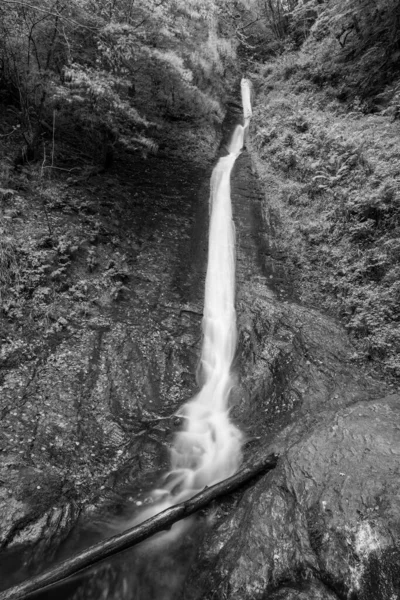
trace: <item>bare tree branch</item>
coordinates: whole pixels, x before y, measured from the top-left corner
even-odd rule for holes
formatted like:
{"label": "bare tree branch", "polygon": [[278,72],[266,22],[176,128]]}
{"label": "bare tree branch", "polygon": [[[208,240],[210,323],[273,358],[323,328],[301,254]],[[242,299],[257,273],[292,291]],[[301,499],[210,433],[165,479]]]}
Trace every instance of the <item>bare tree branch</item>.
{"label": "bare tree branch", "polygon": [[242,31],[244,30],[255,23],[260,21],[260,18],[257,18],[243,26],[238,28],[237,31]]}
{"label": "bare tree branch", "polygon": [[52,10],[44,9],[34,5],[29,4],[21,0],[2,0],[3,4],[14,5],[20,6],[24,8],[28,8],[34,10],[62,19],[67,22],[74,25],[88,30],[93,32],[97,32],[99,28],[89,26],[78,22],[71,18],[61,14],[60,11],[52,12]]}

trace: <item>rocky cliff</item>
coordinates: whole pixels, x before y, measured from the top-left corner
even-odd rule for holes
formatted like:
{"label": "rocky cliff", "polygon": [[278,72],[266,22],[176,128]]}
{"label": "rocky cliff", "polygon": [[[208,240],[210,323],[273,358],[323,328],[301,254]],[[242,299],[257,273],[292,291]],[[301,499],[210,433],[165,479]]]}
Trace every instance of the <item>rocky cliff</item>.
{"label": "rocky cliff", "polygon": [[[399,597],[399,537],[398,456],[400,452],[399,401],[380,380],[373,379],[365,367],[355,362],[347,334],[338,322],[298,301],[276,242],[280,226],[268,209],[269,190],[262,190],[246,150],[238,158],[232,177],[232,196],[237,234],[237,301],[239,344],[235,366],[239,383],[232,396],[232,416],[246,434],[245,461],[275,451],[281,456],[277,468],[244,489],[223,499],[194,521],[191,532],[167,548],[152,542],[93,571],[81,582],[73,582],[57,594],[75,598],[138,598],[326,600],[349,598],[383,600]],[[88,278],[107,278],[112,284],[91,301],[83,315],[76,307],[47,343],[37,343],[38,351],[26,356],[15,352],[4,366],[1,394],[5,436],[1,457],[1,493],[2,587],[101,535],[98,524],[112,528],[134,514],[168,464],[167,451],[176,423],[173,413],[194,392],[196,363],[199,355],[206,248],[209,174],[164,158],[135,163],[131,171],[115,170],[105,190],[103,178],[93,181],[88,207],[97,206],[97,233],[91,242],[69,249],[68,278],[82,279],[90,255],[94,261]],[[240,112],[232,103],[225,134],[227,138]],[[54,219],[61,219],[67,204],[54,209]],[[81,212],[74,217],[79,225],[88,217]],[[98,526],[88,534],[90,522]]]}

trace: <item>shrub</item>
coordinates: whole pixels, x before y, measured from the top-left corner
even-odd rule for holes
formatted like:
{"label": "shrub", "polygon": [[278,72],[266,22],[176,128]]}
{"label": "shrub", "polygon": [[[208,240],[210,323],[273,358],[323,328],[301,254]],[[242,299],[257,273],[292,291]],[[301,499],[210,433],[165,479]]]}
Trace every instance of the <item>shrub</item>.
{"label": "shrub", "polygon": [[398,149],[399,124],[381,116],[366,116],[356,109],[348,113],[334,104],[330,109],[324,92],[298,92],[296,78],[285,81],[278,73],[282,58],[270,64],[271,71],[264,85],[274,83],[274,90],[260,95],[253,119],[255,131],[251,143],[253,155],[260,174],[274,193],[267,195],[265,210],[280,214],[281,225],[279,241],[289,259],[301,298],[341,318],[358,347],[360,355],[378,361],[390,374],[400,375],[400,291],[398,262],[400,257],[400,157]]}

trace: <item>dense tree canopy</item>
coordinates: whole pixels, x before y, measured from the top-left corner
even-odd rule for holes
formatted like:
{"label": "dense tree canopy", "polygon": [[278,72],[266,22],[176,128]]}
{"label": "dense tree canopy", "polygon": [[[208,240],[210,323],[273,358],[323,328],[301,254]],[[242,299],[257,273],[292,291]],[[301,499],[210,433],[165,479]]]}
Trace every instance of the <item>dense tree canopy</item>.
{"label": "dense tree canopy", "polygon": [[41,154],[43,136],[52,132],[74,146],[89,143],[99,162],[106,161],[110,150],[117,140],[130,150],[157,151],[163,124],[177,121],[193,125],[220,121],[223,115],[221,100],[232,81],[232,75],[241,71],[235,60],[237,47],[242,61],[264,60],[301,46],[314,57],[314,79],[319,82],[346,81],[344,96],[349,93],[365,97],[382,92],[394,80],[398,70],[400,51],[400,6],[396,0],[233,0],[134,0],[30,0],[3,0],[0,6],[0,98],[18,112],[24,159],[38,158]]}
{"label": "dense tree canopy", "polygon": [[400,40],[400,4],[395,0],[239,0],[232,4],[236,29],[236,36],[241,43],[242,53],[250,62],[267,60],[290,50],[297,50],[301,48],[312,56],[321,79],[328,81],[342,77],[355,94],[368,97],[381,93],[383,88],[396,80],[399,72]]}
{"label": "dense tree canopy", "polygon": [[223,87],[220,78],[230,66],[235,54],[235,45],[228,36],[229,31],[221,16],[226,10],[226,0],[151,1],[113,0],[75,0],[69,3],[62,0],[5,1],[0,5],[0,90],[3,100],[19,109],[19,115],[29,157],[37,156],[40,151],[40,138],[44,131],[52,128],[52,120],[57,110],[58,133],[68,137],[83,133],[94,137],[94,146],[100,145],[103,150],[117,139],[130,149],[156,150],[157,145],[153,135],[165,120],[182,119],[197,121],[204,119],[221,119],[222,113],[219,101]]}

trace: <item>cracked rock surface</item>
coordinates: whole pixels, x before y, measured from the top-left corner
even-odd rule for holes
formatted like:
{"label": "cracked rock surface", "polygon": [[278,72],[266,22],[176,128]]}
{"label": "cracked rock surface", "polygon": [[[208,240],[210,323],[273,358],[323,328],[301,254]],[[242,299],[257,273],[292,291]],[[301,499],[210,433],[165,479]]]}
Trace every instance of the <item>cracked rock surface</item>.
{"label": "cracked rock surface", "polygon": [[[276,452],[281,456],[276,469],[209,507],[194,520],[186,536],[165,546],[151,541],[92,570],[83,581],[73,583],[65,596],[77,600],[104,597],[122,600],[394,600],[400,596],[400,519],[399,472],[400,438],[400,398],[385,383],[370,376],[368,368],[354,357],[354,351],[341,324],[316,310],[300,304],[292,288],[284,257],[275,247],[280,225],[270,217],[267,194],[262,193],[246,151],[237,160],[232,176],[232,197],[237,236],[237,306],[239,342],[235,366],[239,382],[232,394],[232,417],[245,433],[244,461]],[[158,162],[141,175],[141,189],[153,203],[150,209],[144,202],[125,206],[124,228],[131,244],[126,247],[128,274],[122,299],[110,308],[102,296],[99,310],[62,338],[44,358],[9,368],[3,381],[5,415],[14,441],[1,456],[0,528],[5,570],[18,552],[29,565],[34,547],[38,565],[45,564],[81,514],[88,518],[102,507],[141,503],[167,464],[167,449],[176,423],[171,415],[195,390],[194,374],[200,347],[203,285],[207,246],[208,184],[208,176],[189,175],[177,184],[167,165],[157,179]],[[101,242],[104,265],[110,260],[110,250]],[[199,202],[191,201],[200,188]]]}
{"label": "cracked rock surface", "polygon": [[[7,343],[0,366],[0,410],[2,421],[0,436],[0,589],[51,563],[54,550],[81,518],[115,501],[115,489],[125,488],[137,498],[149,491],[168,464],[168,448],[175,426],[174,412],[196,389],[195,373],[201,336],[203,257],[197,255],[192,240],[193,223],[202,193],[207,193],[202,169],[179,166],[166,159],[135,161],[133,172],[126,164],[118,165],[108,177],[114,187],[101,190],[102,178],[92,178],[83,192],[87,195],[86,203],[96,212],[97,233],[90,242],[85,227],[86,214],[74,215],[76,231],[83,230],[80,245],[70,259],[61,295],[65,306],[57,307],[66,318],[56,331],[43,331],[41,320],[32,332],[32,341],[25,351],[18,352]],[[68,198],[64,198],[62,207],[55,205],[50,216],[61,228],[70,218]],[[11,318],[3,323],[10,339],[18,333],[15,321]],[[198,265],[188,277],[188,264],[193,256]],[[32,218],[28,204],[21,199],[27,218]],[[124,215],[115,224],[109,215]],[[39,238],[43,231],[33,231]]]}
{"label": "cracked rock surface", "polygon": [[313,309],[302,306],[296,301],[285,268],[284,258],[274,252],[275,232],[268,218],[268,195],[262,200],[248,155],[243,154],[237,162],[233,176],[232,195],[238,233],[238,291],[239,349],[237,363],[241,381],[234,395],[234,414],[248,435],[244,458],[249,461],[274,451],[282,455],[277,468],[259,480],[242,494],[236,494],[219,507],[213,517],[213,526],[206,532],[181,596],[186,599],[277,600],[394,599],[400,596],[400,497],[398,492],[400,440],[400,396],[389,392],[383,382],[371,378],[365,366],[353,360],[354,352],[344,331],[337,322]]}

